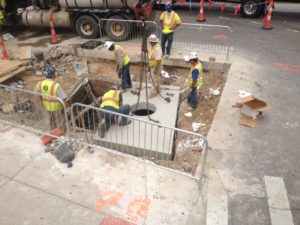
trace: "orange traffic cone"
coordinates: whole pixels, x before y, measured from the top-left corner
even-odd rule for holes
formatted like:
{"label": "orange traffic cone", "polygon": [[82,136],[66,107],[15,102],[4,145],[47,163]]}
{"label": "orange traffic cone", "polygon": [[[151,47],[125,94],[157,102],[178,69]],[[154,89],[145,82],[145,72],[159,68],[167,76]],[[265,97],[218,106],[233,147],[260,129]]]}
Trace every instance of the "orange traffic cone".
{"label": "orange traffic cone", "polygon": [[241,5],[240,4],[236,4],[238,5],[235,5],[235,8],[234,15],[237,15],[239,13]]}
{"label": "orange traffic cone", "polygon": [[208,7],[209,10],[212,8],[213,2],[212,0],[209,0]]}
{"label": "orange traffic cone", "polygon": [[51,31],[51,44],[57,44],[59,42],[56,35],[54,24],[52,13],[53,12],[49,12],[50,29]]}
{"label": "orange traffic cone", "polygon": [[8,52],[5,47],[5,44],[1,33],[0,35],[0,47],[2,54],[3,61],[4,60],[9,60],[9,56]]}
{"label": "orange traffic cone", "polygon": [[223,3],[221,6],[221,12],[223,13],[225,9],[226,5]]}
{"label": "orange traffic cone", "polygon": [[264,17],[265,27],[264,25],[263,29],[268,30],[270,30],[274,28],[271,25],[271,20],[273,8],[274,2],[275,1],[271,0],[269,2],[268,11],[267,15]]}
{"label": "orange traffic cone", "polygon": [[203,10],[204,6],[204,0],[200,0],[200,8],[199,15],[199,19],[196,20],[199,22],[205,22],[206,21],[204,17],[204,8]]}

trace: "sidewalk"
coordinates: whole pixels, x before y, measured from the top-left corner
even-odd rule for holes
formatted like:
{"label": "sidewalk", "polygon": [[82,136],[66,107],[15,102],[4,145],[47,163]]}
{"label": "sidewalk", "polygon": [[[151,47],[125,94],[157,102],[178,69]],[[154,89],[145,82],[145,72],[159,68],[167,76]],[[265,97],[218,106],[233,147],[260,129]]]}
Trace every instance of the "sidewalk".
{"label": "sidewalk", "polygon": [[38,224],[53,225],[79,224],[98,225],[106,214],[137,224],[164,224],[193,225],[204,224],[205,206],[203,201],[200,197],[196,205],[192,205],[197,189],[197,183],[191,179],[131,160],[102,151],[97,150],[92,154],[82,149],[74,160],[72,168],[67,168],[65,164],[59,163],[51,153],[44,153],[44,149],[38,136],[13,128],[6,127],[6,131],[1,132],[0,140],[1,144],[0,151],[0,210],[1,214],[0,225]]}

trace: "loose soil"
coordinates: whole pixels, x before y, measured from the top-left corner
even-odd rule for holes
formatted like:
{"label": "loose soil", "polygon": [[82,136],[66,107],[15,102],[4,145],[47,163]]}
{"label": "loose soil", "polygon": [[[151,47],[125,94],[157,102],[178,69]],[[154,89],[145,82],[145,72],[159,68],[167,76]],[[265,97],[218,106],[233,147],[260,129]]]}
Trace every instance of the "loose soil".
{"label": "loose soil", "polygon": [[[210,94],[210,88],[215,89],[220,88],[221,94],[226,80],[226,75],[218,71],[211,71],[204,71],[204,84],[200,93],[198,107],[192,111],[188,111],[188,105],[186,102],[189,90],[182,94],[181,103],[179,110],[177,127],[184,130],[192,131],[192,122],[206,124],[198,129],[200,130],[193,132],[207,136],[213,120],[221,95],[215,96]],[[119,83],[120,81],[117,76],[115,62],[107,60],[93,59],[87,59],[89,67],[90,77],[93,78],[103,79],[112,81]],[[197,167],[201,155],[201,151],[194,151],[190,150],[181,151],[177,152],[174,161],[157,161],[158,164],[180,170],[184,171],[184,170],[181,164],[184,161],[192,166],[192,171],[188,171],[194,173]],[[190,69],[165,66],[164,70],[170,74],[178,76],[176,80],[161,78],[161,84],[175,86],[179,86],[182,91],[185,87],[185,79]],[[71,75],[69,76],[62,76],[57,78],[57,82],[60,83],[62,87],[69,96],[71,91],[82,78],[75,77],[75,75]],[[27,71],[19,76],[22,80],[22,76],[26,80],[25,89],[33,90],[35,87],[39,79],[43,79],[43,76],[35,76],[33,71]],[[140,68],[140,64],[131,64],[130,71],[133,76],[133,81],[139,81]],[[177,146],[185,138],[183,137],[177,137]],[[192,116],[187,118],[184,114],[188,112],[192,112]],[[30,77],[30,79],[26,79],[26,75]]]}

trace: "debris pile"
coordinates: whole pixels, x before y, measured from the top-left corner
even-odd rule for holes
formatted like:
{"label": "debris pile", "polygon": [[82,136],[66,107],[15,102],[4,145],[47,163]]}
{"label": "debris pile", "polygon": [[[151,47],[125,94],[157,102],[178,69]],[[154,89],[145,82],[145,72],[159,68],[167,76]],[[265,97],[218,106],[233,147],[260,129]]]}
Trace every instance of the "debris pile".
{"label": "debris pile", "polygon": [[[76,70],[75,66],[79,64],[77,63],[83,61],[79,58],[75,56],[73,48],[69,47],[61,46],[56,46],[49,49],[50,50],[43,52],[45,51],[36,50],[33,54],[33,58],[27,67],[27,70],[35,70],[36,75],[42,75],[42,72],[44,67],[46,63],[50,63],[52,65],[56,68],[57,76],[69,76],[74,74]],[[86,75],[86,73],[80,73],[80,75]],[[83,64],[85,63],[80,63]]]}

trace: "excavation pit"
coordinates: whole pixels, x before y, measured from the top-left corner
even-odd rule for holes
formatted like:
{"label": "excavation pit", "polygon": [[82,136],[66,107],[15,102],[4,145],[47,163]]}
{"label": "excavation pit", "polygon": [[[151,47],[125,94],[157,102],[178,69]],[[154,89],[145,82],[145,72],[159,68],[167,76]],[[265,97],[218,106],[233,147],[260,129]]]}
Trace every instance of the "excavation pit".
{"label": "excavation pit", "polygon": [[[163,159],[170,160],[174,155],[174,142],[175,132],[171,129],[169,129],[153,124],[155,122],[171,127],[176,127],[180,95],[180,90],[178,87],[164,86],[161,87],[161,96],[157,96],[153,98],[148,98],[148,103],[147,105],[146,90],[145,86],[141,87],[140,97],[136,94],[139,89],[139,84],[134,82],[132,90],[123,93],[123,104],[127,104],[131,106],[131,110],[133,119],[131,124],[124,126],[119,126],[116,121],[105,133],[105,137],[101,138],[99,127],[102,114],[96,110],[88,110],[81,116],[81,112],[86,108],[79,105],[73,108],[76,126],[78,131],[88,130],[93,143],[107,148],[117,150],[122,152],[149,159]],[[70,99],[70,103],[81,103],[87,105],[91,104],[92,100],[87,91],[89,85],[96,98],[103,95],[114,84],[108,81],[97,79],[86,79],[77,86],[77,87],[72,93]],[[164,96],[172,96],[169,103],[165,101]],[[148,94],[151,90],[151,85],[148,85]],[[121,118],[118,118],[120,123]],[[156,137],[162,137],[159,139]]]}

